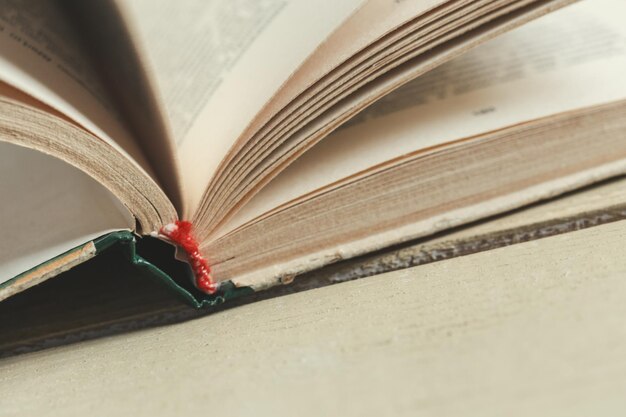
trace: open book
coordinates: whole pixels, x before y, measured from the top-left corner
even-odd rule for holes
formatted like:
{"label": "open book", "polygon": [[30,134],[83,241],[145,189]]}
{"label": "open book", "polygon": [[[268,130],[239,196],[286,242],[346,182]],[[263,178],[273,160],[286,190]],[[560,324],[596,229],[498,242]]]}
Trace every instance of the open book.
{"label": "open book", "polygon": [[[621,0],[585,0],[558,11],[572,0],[228,0],[200,1],[110,0],[42,2],[0,1],[0,224],[0,300],[28,288],[94,256],[116,242],[128,246],[129,259],[195,299],[210,301],[241,290],[256,290],[291,281],[295,275],[334,262],[483,218],[626,172],[626,4]],[[179,245],[176,257],[189,263],[190,280],[168,276],[158,269],[159,255],[136,254],[135,242],[153,238]],[[183,220],[191,222],[191,234],[179,235]],[[204,272],[212,280],[209,288],[198,284]]]}

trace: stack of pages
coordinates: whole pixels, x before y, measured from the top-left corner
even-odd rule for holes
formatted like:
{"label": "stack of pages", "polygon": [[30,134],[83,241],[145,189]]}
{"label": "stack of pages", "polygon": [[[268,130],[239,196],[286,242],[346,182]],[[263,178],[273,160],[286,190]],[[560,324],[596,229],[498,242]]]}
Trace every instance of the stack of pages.
{"label": "stack of pages", "polygon": [[[155,238],[172,243],[163,231],[178,220],[190,220],[201,256],[210,265],[212,278],[219,286],[218,296],[241,289],[258,290],[289,281],[296,275],[325,265],[497,214],[626,172],[626,3],[621,0],[436,0],[412,1],[370,0],[235,0],[170,2],[164,0],[13,2],[0,4],[0,229],[0,300],[39,283],[97,255],[118,241],[129,246],[130,260],[148,269],[195,299],[213,299],[192,286],[193,280],[165,276],[149,253],[134,254],[135,241]],[[189,262],[191,254],[178,250],[177,258]]]}

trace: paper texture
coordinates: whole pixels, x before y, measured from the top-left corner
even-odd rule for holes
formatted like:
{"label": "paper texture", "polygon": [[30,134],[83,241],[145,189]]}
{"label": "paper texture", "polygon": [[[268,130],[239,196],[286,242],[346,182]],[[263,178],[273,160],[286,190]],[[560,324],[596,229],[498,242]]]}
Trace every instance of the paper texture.
{"label": "paper texture", "polygon": [[132,161],[148,172],[151,170],[141,151],[129,133],[116,110],[90,61],[88,53],[80,42],[80,38],[57,2],[50,1],[38,2],[23,0],[0,3],[0,80],[17,88],[55,109],[96,135],[127,156]]}
{"label": "paper texture", "polygon": [[362,0],[323,0],[312,2],[304,0],[273,0],[255,1],[249,0],[187,1],[183,6],[167,1],[134,0],[123,4],[149,61],[180,149],[180,157],[189,203],[188,218],[192,215],[212,175],[233,144],[258,112],[312,51],[351,13],[361,4]]}
{"label": "paper texture", "polygon": [[584,1],[541,18],[477,48],[419,78],[384,98],[302,156],[257,194],[220,232],[226,233],[266,212],[328,185],[367,171],[373,167],[420,150],[540,118],[626,98],[626,28],[621,22],[626,15],[626,4],[618,0],[599,0],[594,2]]}

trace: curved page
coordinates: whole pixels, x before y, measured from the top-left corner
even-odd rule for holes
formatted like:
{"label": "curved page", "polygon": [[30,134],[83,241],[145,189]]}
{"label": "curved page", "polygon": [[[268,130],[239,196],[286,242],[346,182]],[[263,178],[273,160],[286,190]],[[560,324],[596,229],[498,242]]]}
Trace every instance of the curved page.
{"label": "curved page", "polygon": [[151,172],[151,168],[126,128],[116,110],[81,44],[80,35],[75,32],[72,25],[58,3],[53,1],[42,1],[36,2],[19,0],[10,2],[0,2],[0,80],[19,89],[60,112],[122,152],[148,172]]}
{"label": "curved page", "polygon": [[350,180],[376,167],[415,152],[536,119],[620,100],[626,98],[626,28],[623,24],[626,14],[626,4],[619,0],[598,0],[594,2],[581,2],[542,18],[488,43],[419,78],[386,97],[350,121],[347,125],[303,155],[256,195],[218,234],[223,235],[277,207],[310,197],[309,193]]}
{"label": "curved page", "polygon": [[130,229],[134,228],[134,219],[126,209],[100,184],[81,171],[55,158],[36,151],[3,142],[0,138],[0,194],[2,201],[0,208],[0,229],[3,233],[0,239],[0,284],[36,266],[98,237],[116,230]]}
{"label": "curved page", "polygon": [[362,4],[364,0],[262,0],[188,0],[180,3],[163,0],[117,1],[147,58],[163,101],[168,120],[180,151],[180,162],[189,202],[187,217],[193,213],[211,177],[235,142],[254,117],[313,51],[349,16]]}

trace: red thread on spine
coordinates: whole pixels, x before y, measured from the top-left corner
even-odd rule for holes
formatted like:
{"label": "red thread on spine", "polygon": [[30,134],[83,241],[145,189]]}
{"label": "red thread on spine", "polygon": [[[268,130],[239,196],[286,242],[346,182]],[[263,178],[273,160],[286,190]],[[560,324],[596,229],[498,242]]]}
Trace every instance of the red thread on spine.
{"label": "red thread on spine", "polygon": [[164,236],[183,249],[186,253],[190,264],[194,273],[196,282],[196,287],[202,291],[209,294],[213,294],[218,290],[219,284],[214,282],[210,274],[211,270],[207,260],[200,254],[199,245],[193,236],[192,231],[192,223],[187,221],[180,221],[178,220],[173,223],[168,224],[161,228],[159,233]]}

